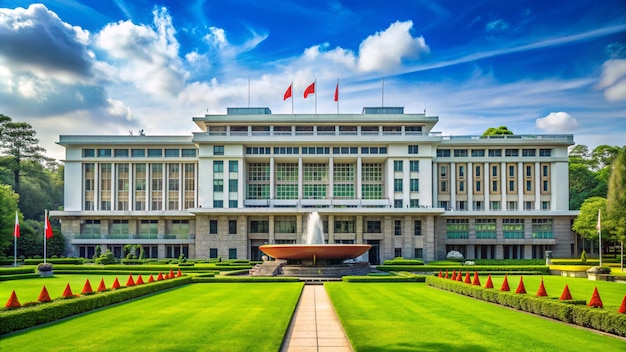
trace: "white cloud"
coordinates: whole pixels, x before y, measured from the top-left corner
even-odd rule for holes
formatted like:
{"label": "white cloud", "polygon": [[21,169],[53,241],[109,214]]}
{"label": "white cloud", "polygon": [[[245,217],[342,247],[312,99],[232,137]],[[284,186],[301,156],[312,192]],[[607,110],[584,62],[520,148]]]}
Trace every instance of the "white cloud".
{"label": "white cloud", "polygon": [[607,101],[619,101],[626,100],[626,59],[615,59],[613,60],[609,60],[604,63],[602,69],[602,76],[600,81],[597,88],[604,89],[604,96]]}
{"label": "white cloud", "polygon": [[220,48],[222,48],[228,44],[225,33],[224,29],[215,27],[209,27],[209,33],[205,35],[204,39],[210,46],[214,46]]}
{"label": "white cloud", "polygon": [[505,21],[501,19],[497,19],[488,23],[487,22],[486,29],[488,32],[501,31],[506,30],[509,26],[509,24]]}
{"label": "white cloud", "polygon": [[419,58],[421,54],[428,53],[429,49],[423,37],[412,37],[411,30],[413,26],[413,21],[402,22],[398,21],[389,26],[386,30],[376,33],[367,37],[360,45],[359,50],[358,69],[362,72],[370,72],[374,71],[381,72],[395,69],[399,67],[405,58]]}
{"label": "white cloud", "polygon": [[536,127],[547,132],[555,132],[560,133],[567,132],[575,130],[580,126],[577,120],[566,112],[552,112],[545,117],[536,119]]}

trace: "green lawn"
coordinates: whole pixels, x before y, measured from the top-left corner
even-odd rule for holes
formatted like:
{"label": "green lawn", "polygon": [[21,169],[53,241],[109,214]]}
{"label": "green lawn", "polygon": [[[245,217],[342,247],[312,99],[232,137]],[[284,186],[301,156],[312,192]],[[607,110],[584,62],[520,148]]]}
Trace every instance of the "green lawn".
{"label": "green lawn", "polygon": [[[51,298],[54,299],[62,296],[68,282],[74,294],[80,294],[87,278],[89,280],[93,290],[96,291],[101,279],[103,279],[107,288],[111,288],[116,276],[121,286],[125,286],[130,274],[123,273],[118,275],[86,274],[56,274],[51,277],[14,280],[0,281],[0,302],[4,306],[14,289],[21,304],[36,301],[44,285],[48,291]],[[142,275],[143,280],[147,283],[149,276]],[[138,279],[138,275],[133,275],[134,282]],[[154,276],[155,281],[157,276]]]}
{"label": "green lawn", "polygon": [[[430,287],[425,284],[405,283],[341,283],[325,283],[326,288],[355,351],[526,351],[626,351],[626,341],[516,311]],[[517,287],[517,281],[512,287]]]}
{"label": "green lawn", "polygon": [[210,284],[192,284],[161,293],[30,330],[2,336],[0,340],[0,351],[122,351],[126,350],[159,351],[278,351],[281,344],[303,285],[299,283],[214,283]]}

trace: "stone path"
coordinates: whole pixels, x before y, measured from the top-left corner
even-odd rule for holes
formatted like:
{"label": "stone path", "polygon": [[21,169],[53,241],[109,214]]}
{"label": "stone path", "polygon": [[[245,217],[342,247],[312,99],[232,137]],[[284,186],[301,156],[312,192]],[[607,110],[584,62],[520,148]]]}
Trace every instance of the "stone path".
{"label": "stone path", "polygon": [[321,352],[325,351],[340,352],[353,352],[343,329],[333,308],[327,293],[322,285],[305,285],[292,320],[284,340],[281,352],[306,352],[310,351]]}

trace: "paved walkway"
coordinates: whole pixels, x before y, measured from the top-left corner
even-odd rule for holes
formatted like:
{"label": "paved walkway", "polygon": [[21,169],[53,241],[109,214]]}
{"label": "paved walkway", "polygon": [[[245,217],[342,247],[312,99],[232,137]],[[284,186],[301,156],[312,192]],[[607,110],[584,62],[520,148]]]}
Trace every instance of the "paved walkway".
{"label": "paved walkway", "polygon": [[326,351],[339,352],[353,352],[343,329],[336,315],[326,291],[322,285],[305,285],[290,325],[284,340],[281,352],[307,352],[311,351],[320,352]]}

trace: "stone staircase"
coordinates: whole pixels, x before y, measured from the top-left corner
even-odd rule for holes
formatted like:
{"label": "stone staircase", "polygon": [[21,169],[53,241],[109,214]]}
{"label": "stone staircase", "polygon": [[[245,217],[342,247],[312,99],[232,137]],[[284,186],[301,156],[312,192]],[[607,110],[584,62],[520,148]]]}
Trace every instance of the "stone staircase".
{"label": "stone staircase", "polygon": [[257,264],[249,271],[249,275],[254,276],[276,276],[282,274],[282,267],[286,264],[282,261],[265,261],[261,264]]}

